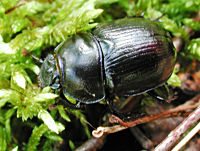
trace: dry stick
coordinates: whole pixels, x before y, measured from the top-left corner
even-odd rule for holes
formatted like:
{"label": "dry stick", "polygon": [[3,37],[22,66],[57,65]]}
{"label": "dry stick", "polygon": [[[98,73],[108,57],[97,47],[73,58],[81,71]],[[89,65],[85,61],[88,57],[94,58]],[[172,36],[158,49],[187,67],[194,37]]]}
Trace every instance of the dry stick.
{"label": "dry stick", "polygon": [[200,106],[198,106],[198,108],[189,115],[188,118],[185,119],[176,129],[171,132],[170,133],[155,149],[154,151],[167,151],[171,149],[179,140],[182,135],[193,125],[200,119]]}
{"label": "dry stick", "polygon": [[109,134],[105,134],[100,138],[96,138],[92,137],[85,142],[85,143],[78,147],[75,151],[96,151],[97,148],[103,144],[104,140],[107,136]]}
{"label": "dry stick", "polygon": [[113,115],[110,118],[110,122],[113,123],[118,123],[121,125],[115,125],[111,127],[101,127],[101,126],[99,127],[95,130],[93,130],[92,135],[97,138],[101,137],[104,133],[113,133],[126,129],[130,127],[136,126],[136,125],[152,121],[157,119],[177,116],[184,115],[182,114],[184,113],[175,111],[169,112],[171,111],[167,111],[160,113],[153,116],[146,116],[142,118],[132,121],[128,122],[124,122],[119,118]]}
{"label": "dry stick", "polygon": [[[99,127],[95,130],[92,133],[93,136],[98,138],[105,134],[106,133],[113,133],[129,128],[127,127],[132,127],[136,125],[148,122],[154,120],[162,118],[172,117],[177,116],[184,115],[186,110],[191,109],[197,108],[196,107],[200,104],[198,103],[194,105],[190,105],[192,104],[198,100],[200,99],[200,94],[193,98],[192,100],[188,101],[184,104],[177,107],[173,109],[165,111],[165,112],[160,113],[153,116],[146,116],[142,118],[132,121],[124,122],[120,119],[117,117],[113,115],[110,118],[110,122],[113,123],[118,123],[121,125],[115,125],[111,127]],[[199,115],[200,117],[200,114]]]}
{"label": "dry stick", "polygon": [[181,149],[195,134],[199,131],[200,131],[200,121],[190,132],[190,133],[183,138],[172,150],[173,151],[177,151]]}

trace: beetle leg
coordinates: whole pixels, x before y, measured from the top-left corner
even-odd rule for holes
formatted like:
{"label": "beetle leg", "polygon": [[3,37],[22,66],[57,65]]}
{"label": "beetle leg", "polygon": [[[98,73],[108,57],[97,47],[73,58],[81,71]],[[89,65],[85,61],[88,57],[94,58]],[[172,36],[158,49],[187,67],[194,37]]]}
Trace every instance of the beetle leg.
{"label": "beetle leg", "polygon": [[127,121],[127,119],[117,108],[113,106],[112,102],[112,98],[111,100],[108,96],[106,99],[106,103],[107,103],[112,114],[117,116],[123,121]]}
{"label": "beetle leg", "polygon": [[147,93],[154,98],[160,101],[165,101],[165,99],[159,96],[152,90],[150,91],[147,92]]}
{"label": "beetle leg", "polygon": [[79,102],[76,104],[76,108],[81,108],[81,102]]}
{"label": "beetle leg", "polygon": [[71,103],[65,96],[61,93],[59,97],[59,98],[64,104],[73,109],[79,109],[83,108],[83,104],[82,106],[81,102],[79,102],[76,104]]}
{"label": "beetle leg", "polygon": [[161,86],[152,90],[148,91],[147,93],[154,98],[160,101],[164,101],[169,103],[174,100],[177,99],[177,93],[173,91],[170,87],[165,84]]}
{"label": "beetle leg", "polygon": [[109,109],[111,110],[112,114],[116,115],[117,116],[123,121],[127,121],[128,120],[127,117],[124,116],[120,111],[116,109],[117,108],[112,105],[109,105]]}

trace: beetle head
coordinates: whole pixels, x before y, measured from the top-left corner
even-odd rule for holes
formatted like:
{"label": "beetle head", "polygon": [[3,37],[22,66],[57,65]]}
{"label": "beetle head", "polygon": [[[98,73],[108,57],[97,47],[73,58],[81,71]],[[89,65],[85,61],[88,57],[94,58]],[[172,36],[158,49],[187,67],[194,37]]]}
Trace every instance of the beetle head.
{"label": "beetle head", "polygon": [[52,90],[58,89],[60,86],[60,82],[59,82],[60,80],[59,73],[56,66],[56,62],[54,56],[51,54],[49,54],[44,61],[41,67],[41,68],[38,79],[39,80],[39,84],[41,88],[46,87],[44,86],[49,86],[53,89]]}

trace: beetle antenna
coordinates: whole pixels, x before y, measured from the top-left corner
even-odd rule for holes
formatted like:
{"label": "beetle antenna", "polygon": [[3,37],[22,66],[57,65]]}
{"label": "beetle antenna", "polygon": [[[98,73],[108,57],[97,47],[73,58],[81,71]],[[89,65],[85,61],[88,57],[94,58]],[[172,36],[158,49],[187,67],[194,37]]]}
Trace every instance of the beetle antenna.
{"label": "beetle antenna", "polygon": [[41,63],[45,62],[41,59],[32,54],[29,55],[33,57],[33,58]]}
{"label": "beetle antenna", "polygon": [[41,59],[32,54],[25,50],[22,50],[22,55],[25,56],[30,56],[41,63],[45,62]]}

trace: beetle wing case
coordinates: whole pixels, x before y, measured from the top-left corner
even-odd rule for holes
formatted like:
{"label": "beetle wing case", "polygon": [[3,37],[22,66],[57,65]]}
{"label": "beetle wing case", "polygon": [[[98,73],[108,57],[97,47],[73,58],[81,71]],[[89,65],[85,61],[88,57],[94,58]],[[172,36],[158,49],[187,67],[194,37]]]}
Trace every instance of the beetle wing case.
{"label": "beetle wing case", "polygon": [[97,41],[99,41],[104,57],[104,65],[107,84],[109,86],[110,92],[116,95],[126,96],[131,95],[136,95],[150,90],[166,82],[170,75],[173,70],[175,62],[175,56],[176,51],[174,47],[169,33],[164,30],[157,22],[142,18],[128,18],[122,19],[108,23],[99,24],[95,30],[92,33]]}
{"label": "beetle wing case", "polygon": [[105,98],[105,93],[103,81],[102,57],[102,53],[100,52],[98,43],[96,43],[91,34],[87,33],[82,33],[80,34],[74,35],[71,39],[67,40],[56,52],[58,67],[61,77],[61,82],[62,88],[65,94],[81,102],[88,104],[97,102]]}

